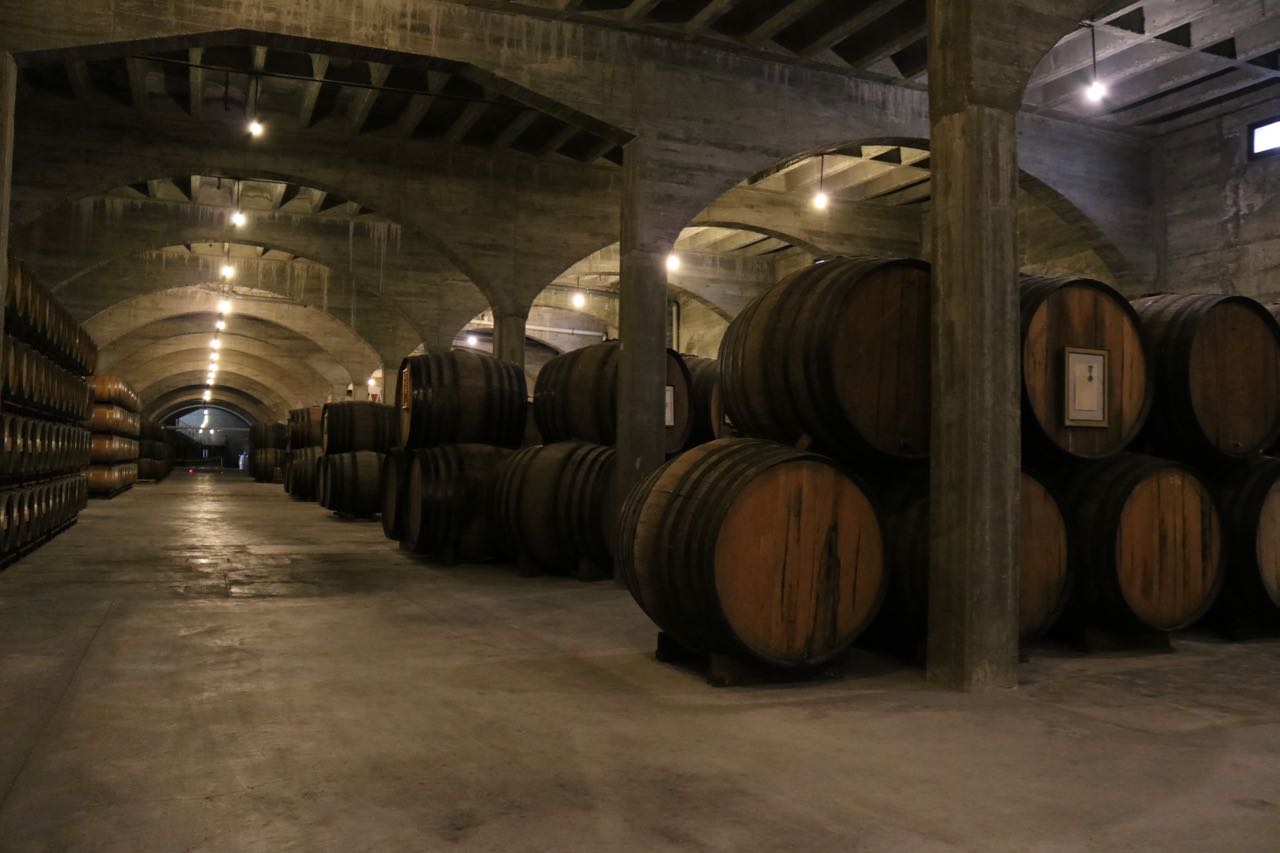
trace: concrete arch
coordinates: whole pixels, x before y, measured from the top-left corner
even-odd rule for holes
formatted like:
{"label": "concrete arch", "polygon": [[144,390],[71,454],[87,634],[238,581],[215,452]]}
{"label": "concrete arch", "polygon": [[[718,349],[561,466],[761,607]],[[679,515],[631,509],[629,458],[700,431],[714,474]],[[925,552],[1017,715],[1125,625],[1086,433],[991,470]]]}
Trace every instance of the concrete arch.
{"label": "concrete arch", "polygon": [[[218,401],[223,392],[229,390],[239,392],[258,401],[268,410],[275,413],[286,412],[293,407],[288,399],[282,397],[270,387],[250,377],[236,373],[219,373],[218,383],[211,389],[213,399]],[[178,389],[197,387],[201,388],[200,395],[207,386],[204,384],[205,374],[203,370],[169,374],[137,389],[143,399],[159,399]]]}
{"label": "concrete arch", "polygon": [[[378,353],[352,329],[323,311],[273,299],[238,296],[235,301],[234,313],[228,320],[228,328],[234,330],[235,316],[256,318],[281,327],[312,342],[327,352],[351,377],[362,380],[382,366]],[[220,296],[218,292],[196,287],[182,287],[134,297],[117,303],[93,316],[84,325],[98,343],[100,350],[109,350],[114,343],[155,322],[195,314],[204,316],[211,334]]]}
{"label": "concrete arch", "polygon": [[[144,401],[143,416],[162,422],[179,411],[203,407],[207,404],[202,400],[203,386],[194,385],[181,388],[177,388],[150,401]],[[249,395],[235,389],[224,389],[216,405],[227,409],[253,423],[273,421],[276,415],[265,404]]]}
{"label": "concrete arch", "polygon": [[[290,356],[273,344],[248,335],[223,332],[221,336],[222,346],[220,353],[224,360],[229,353],[251,357],[269,367],[271,372],[298,378],[301,388],[323,388],[320,398],[338,386],[344,387],[350,380],[339,368],[338,375],[326,375],[312,362]],[[205,332],[180,335],[140,342],[126,351],[118,346],[112,349],[111,372],[127,373],[139,366],[187,353],[200,353],[207,364],[210,348],[210,335]]]}
{"label": "concrete arch", "polygon": [[[276,393],[279,398],[287,401],[294,407],[322,401],[336,389],[323,383],[308,382],[305,377],[282,370],[272,362],[234,350],[229,350],[224,346],[219,352],[217,384],[228,384],[225,378],[235,375],[249,376]],[[203,348],[172,352],[159,359],[144,356],[120,363],[116,370],[136,388],[144,387],[169,375],[189,372],[202,375],[207,371],[210,360],[210,351],[207,345]]]}
{"label": "concrete arch", "polygon": [[[310,372],[320,379],[327,388],[344,389],[352,381],[347,371],[316,343],[267,321],[241,316],[235,325],[222,334],[224,346],[263,357],[293,374],[305,376]],[[211,336],[209,318],[204,315],[187,315],[163,319],[139,328],[100,352],[99,365],[104,372],[115,372],[117,365],[135,358],[139,353],[146,352],[150,357],[161,358],[168,352],[184,349],[208,349]]]}

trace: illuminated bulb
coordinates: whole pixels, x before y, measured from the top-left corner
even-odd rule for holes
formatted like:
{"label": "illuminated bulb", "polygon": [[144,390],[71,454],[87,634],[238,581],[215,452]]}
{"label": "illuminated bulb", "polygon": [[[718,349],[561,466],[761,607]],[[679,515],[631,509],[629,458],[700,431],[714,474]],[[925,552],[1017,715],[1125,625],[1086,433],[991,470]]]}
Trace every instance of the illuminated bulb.
{"label": "illuminated bulb", "polygon": [[229,280],[235,277],[235,268],[228,264],[224,264],[221,269],[221,277]]}
{"label": "illuminated bulb", "polygon": [[466,343],[470,346],[476,346],[478,343],[478,337],[475,335],[468,335],[466,338]]}
{"label": "illuminated bulb", "polygon": [[231,302],[224,299],[219,301],[218,306],[218,311],[222,314],[228,314],[231,310]]}
{"label": "illuminated bulb", "polygon": [[205,429],[201,428],[199,429],[198,430],[199,434],[203,434]]}
{"label": "illuminated bulb", "polygon": [[215,337],[211,342],[211,347],[215,350],[220,349],[221,343],[219,339]]}
{"label": "illuminated bulb", "polygon": [[248,123],[247,128],[250,135],[254,137],[259,137],[264,133],[265,129],[262,123],[255,119]]}
{"label": "illuminated bulb", "polygon": [[209,432],[210,436],[212,436],[215,434],[215,430],[214,429],[210,429]]}
{"label": "illuminated bulb", "polygon": [[247,219],[244,213],[240,211],[235,211],[231,217],[231,222],[233,226],[238,227],[245,226]]}
{"label": "illuminated bulb", "polygon": [[225,330],[226,325],[224,320],[218,320],[215,325],[215,328],[219,331]]}
{"label": "illuminated bulb", "polygon": [[[212,352],[211,355],[211,361],[215,362],[219,360],[220,356],[219,352]],[[211,367],[215,367],[212,364]]]}
{"label": "illuminated bulb", "polygon": [[667,270],[671,272],[675,272],[679,270],[681,266],[681,262],[679,256],[674,253],[672,253],[667,256],[666,265]]}
{"label": "illuminated bulb", "polygon": [[829,203],[829,196],[824,192],[820,191],[814,195],[812,202],[814,208],[818,210],[827,210]]}
{"label": "illuminated bulb", "polygon": [[1105,98],[1108,93],[1107,86],[1100,81],[1095,79],[1085,90],[1085,95],[1088,100],[1095,103],[1101,102]]}
{"label": "illuminated bulb", "polygon": [[207,402],[211,400],[211,391],[205,390],[202,396],[203,400]]}
{"label": "illuminated bulb", "polygon": [[575,308],[581,308],[585,306],[586,302],[586,294],[580,291],[579,292],[575,292],[572,298],[572,303]]}
{"label": "illuminated bulb", "polygon": [[373,388],[376,384],[376,380],[372,377],[370,377],[367,381],[368,386]]}

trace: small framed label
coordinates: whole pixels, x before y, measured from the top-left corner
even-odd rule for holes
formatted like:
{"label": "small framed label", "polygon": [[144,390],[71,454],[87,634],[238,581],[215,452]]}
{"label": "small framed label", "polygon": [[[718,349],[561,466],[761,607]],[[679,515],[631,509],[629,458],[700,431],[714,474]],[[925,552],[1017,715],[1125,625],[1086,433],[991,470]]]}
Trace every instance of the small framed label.
{"label": "small framed label", "polygon": [[665,388],[665,415],[664,422],[666,427],[675,427],[675,410],[674,387],[668,384]]}
{"label": "small framed label", "polygon": [[1108,352],[1104,350],[1067,347],[1065,351],[1065,425],[1069,427],[1089,427],[1104,428],[1108,426],[1107,398],[1107,364]]}

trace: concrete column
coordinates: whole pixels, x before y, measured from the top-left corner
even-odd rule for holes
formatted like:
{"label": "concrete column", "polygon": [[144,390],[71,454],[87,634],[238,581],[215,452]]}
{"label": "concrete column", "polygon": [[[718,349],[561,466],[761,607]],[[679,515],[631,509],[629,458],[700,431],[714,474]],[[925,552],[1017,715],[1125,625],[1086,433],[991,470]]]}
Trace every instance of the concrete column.
{"label": "concrete column", "polygon": [[[8,282],[9,233],[16,96],[17,70],[13,57],[9,54],[0,52],[0,336],[3,336],[5,293]],[[0,371],[5,367],[0,360]]]}
{"label": "concrete column", "polygon": [[1016,109],[1022,87],[1011,93],[1009,80],[983,81],[983,74],[999,66],[984,65],[978,0],[930,0],[930,69],[933,187],[933,325],[930,602],[927,671],[929,681],[952,689],[977,690],[1015,686],[1018,649],[1019,387]]}
{"label": "concrete column", "polygon": [[525,342],[527,317],[513,313],[501,313],[494,311],[494,334],[493,351],[495,356],[501,360],[513,363],[523,369],[525,365]]}
{"label": "concrete column", "polygon": [[627,146],[624,171],[620,271],[620,340],[616,501],[618,507],[640,480],[665,461],[665,355],[667,270],[666,259],[673,239],[659,222],[662,193],[650,174],[656,166],[648,159],[645,140],[635,140]]}

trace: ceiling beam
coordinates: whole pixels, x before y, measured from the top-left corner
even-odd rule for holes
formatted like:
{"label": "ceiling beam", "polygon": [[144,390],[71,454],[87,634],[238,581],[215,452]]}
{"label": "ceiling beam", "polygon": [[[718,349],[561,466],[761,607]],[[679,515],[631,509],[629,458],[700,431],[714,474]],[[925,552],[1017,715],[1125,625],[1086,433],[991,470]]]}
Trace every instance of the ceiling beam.
{"label": "ceiling beam", "polygon": [[369,62],[370,86],[357,88],[351,94],[348,113],[349,125],[352,132],[359,135],[377,98],[390,73],[391,66],[383,63]]}
{"label": "ceiling beam", "polygon": [[205,83],[205,71],[202,67],[204,52],[203,47],[193,47],[188,49],[188,111],[192,118],[199,120],[203,120],[203,107]]}
{"label": "ceiling beam", "polygon": [[780,32],[817,7],[824,0],[792,0],[760,24],[753,30],[743,37],[742,41],[748,46],[756,47],[773,38]]}
{"label": "ceiling beam", "polygon": [[515,116],[509,124],[498,135],[491,146],[496,149],[509,147],[538,119],[539,113],[535,110],[526,108]]}
{"label": "ceiling beam", "polygon": [[327,72],[330,60],[327,55],[319,54],[311,54],[312,71],[313,81],[304,84],[303,92],[298,117],[298,127],[302,130],[308,129],[312,122],[316,105],[323,86],[323,82]]}
{"label": "ceiling beam", "polygon": [[132,104],[134,108],[140,111],[144,111],[148,108],[147,85],[147,78],[149,70],[149,62],[139,57],[127,57],[126,62],[128,80]]}
{"label": "ceiling beam", "polygon": [[841,23],[825,31],[821,36],[805,45],[797,51],[802,57],[810,58],[828,49],[850,37],[911,0],[875,0],[870,5],[852,15]]}
{"label": "ceiling beam", "polygon": [[444,137],[445,141],[449,143],[460,143],[475,125],[478,120],[487,112],[492,105],[487,100],[468,103],[459,116],[449,128]]}
{"label": "ceiling beam", "polygon": [[92,83],[87,62],[80,60],[73,60],[66,63],[66,72],[76,98],[81,101],[92,101],[95,97],[95,88]]}
{"label": "ceiling beam", "polygon": [[565,127],[553,134],[551,138],[539,148],[538,155],[545,156],[558,152],[560,148],[576,135],[581,130],[574,125],[566,125]]}
{"label": "ceiling beam", "polygon": [[686,38],[691,38],[703,32],[736,6],[742,0],[712,0],[682,27]]}
{"label": "ceiling beam", "polygon": [[659,4],[662,0],[634,0],[622,11],[622,21],[629,23],[635,22],[642,19]]}

